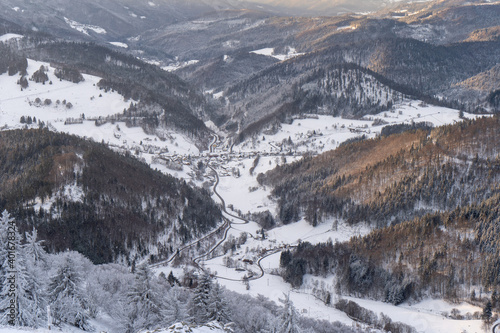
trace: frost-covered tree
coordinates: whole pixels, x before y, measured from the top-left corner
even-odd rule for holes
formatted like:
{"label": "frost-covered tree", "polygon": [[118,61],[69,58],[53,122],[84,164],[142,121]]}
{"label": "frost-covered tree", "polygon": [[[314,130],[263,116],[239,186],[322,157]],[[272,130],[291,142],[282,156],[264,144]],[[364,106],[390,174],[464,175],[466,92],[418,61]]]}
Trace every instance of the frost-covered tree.
{"label": "frost-covered tree", "polygon": [[[32,327],[36,328],[44,324],[45,320],[45,315],[46,299],[44,291],[44,275],[39,270],[36,265],[36,261],[28,249],[27,244],[21,246],[20,241],[21,238],[16,229],[14,221],[7,212],[4,212],[0,218],[1,246],[0,256],[2,257],[2,289],[0,293],[0,305],[1,311],[0,324],[14,324],[18,326]],[[28,235],[28,240],[32,241],[34,236],[36,241],[36,232]],[[41,256],[44,252],[43,249],[38,249]]]}
{"label": "frost-covered tree", "polygon": [[224,295],[222,289],[218,283],[216,283],[210,292],[209,297],[209,303],[207,308],[208,314],[208,321],[216,321],[222,323],[227,323],[231,321],[230,317],[229,308]]}
{"label": "frost-covered tree", "polygon": [[47,299],[45,291],[45,285],[46,281],[45,276],[39,268],[31,261],[31,257],[24,252],[25,248],[22,248],[19,256],[17,259],[17,279],[18,285],[17,292],[18,308],[17,325],[29,327],[40,327],[46,324],[46,313]]}
{"label": "frost-covered tree", "polygon": [[78,327],[84,330],[91,330],[92,328],[89,322],[89,318],[88,309],[89,305],[82,289],[83,281],[81,275],[81,271],[77,268],[81,267],[81,263],[77,262],[80,258],[78,255],[72,256],[71,252],[63,255],[54,256],[54,258],[62,258],[56,273],[50,280],[48,290],[51,306],[51,310],[53,318],[56,324],[65,323]]}
{"label": "frost-covered tree", "polygon": [[300,331],[296,322],[297,316],[297,312],[291,300],[290,299],[287,293],[284,300],[279,299],[283,304],[284,307],[281,319],[281,324],[278,330],[278,333],[299,333]]}
{"label": "frost-covered tree", "polygon": [[[14,219],[10,217],[10,214],[5,210],[0,218],[0,269],[2,270],[2,274],[5,271],[8,265],[8,248],[7,250],[8,242],[8,232],[10,227],[14,225]],[[0,279],[3,279],[5,276],[5,274],[0,275]]]}
{"label": "frost-covered tree", "polygon": [[26,232],[25,234],[26,238],[26,242],[23,246],[25,252],[28,259],[34,264],[38,264],[45,259],[47,254],[42,246],[43,241],[39,240],[38,239],[37,231],[34,227],[32,233]]}
{"label": "frost-covered tree", "polygon": [[121,324],[119,331],[124,332],[128,321],[129,309],[127,296],[131,286],[133,286],[135,278],[128,268],[117,264],[107,264],[94,266],[87,276],[86,294],[91,304],[93,304],[92,312],[110,316],[117,324]]}
{"label": "frost-covered tree", "polygon": [[6,325],[9,324],[17,324],[18,301],[17,299],[18,293],[16,293],[19,281],[16,274],[11,272],[17,271],[17,261],[19,245],[19,236],[15,228],[15,224],[14,220],[7,211],[4,211],[0,219],[0,281],[1,285],[0,300],[0,324]]}
{"label": "frost-covered tree", "polygon": [[135,280],[131,290],[127,295],[127,299],[130,306],[130,310],[128,318],[127,331],[131,333],[143,328],[152,329],[157,328],[162,324],[164,307],[159,291],[159,288],[154,275],[147,265],[144,264],[139,266],[136,270]]}
{"label": "frost-covered tree", "polygon": [[190,293],[185,289],[176,285],[175,285],[167,292],[166,303],[166,308],[164,314],[165,321],[168,325],[187,320],[189,316],[188,314],[187,307],[190,297]]}
{"label": "frost-covered tree", "polygon": [[211,276],[205,273],[199,278],[197,287],[194,292],[194,295],[191,301],[190,308],[190,313],[194,322],[201,324],[205,323],[209,321],[209,316],[208,307],[210,303],[211,293],[213,286]]}
{"label": "frost-covered tree", "polygon": [[19,318],[21,326],[39,327],[45,325],[46,321],[46,307],[48,303],[46,289],[47,280],[43,270],[47,268],[45,260],[47,254],[41,245],[42,241],[37,240],[37,230],[33,229],[31,233],[26,232],[26,243],[22,245],[20,259],[17,263],[21,265],[18,269],[19,279],[22,285],[20,289],[22,292],[19,302]]}

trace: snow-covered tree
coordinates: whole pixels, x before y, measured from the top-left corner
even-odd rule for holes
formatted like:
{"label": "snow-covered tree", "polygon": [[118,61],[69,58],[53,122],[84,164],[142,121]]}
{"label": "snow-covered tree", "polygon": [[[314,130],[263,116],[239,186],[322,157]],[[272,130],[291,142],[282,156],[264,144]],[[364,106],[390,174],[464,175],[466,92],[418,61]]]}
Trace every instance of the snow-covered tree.
{"label": "snow-covered tree", "polygon": [[130,289],[134,284],[135,279],[134,274],[130,273],[129,268],[116,264],[106,264],[102,265],[94,266],[87,276],[86,293],[90,303],[94,306],[90,310],[96,315],[100,313],[110,316],[118,324],[123,325],[118,330],[124,332],[125,328],[128,323],[129,308],[127,296]]}
{"label": "snow-covered tree", "polygon": [[82,265],[76,261],[80,258],[77,256],[72,257],[70,253],[54,257],[57,258],[62,257],[62,261],[59,266],[55,275],[50,280],[48,290],[51,306],[51,312],[56,324],[65,323],[78,327],[84,330],[91,330],[92,328],[89,322],[89,315],[87,310],[89,305],[82,289],[82,280],[81,273],[78,268]]}
{"label": "snow-covered tree", "polygon": [[127,332],[134,332],[142,328],[153,329],[162,325],[164,307],[163,304],[154,275],[148,266],[144,264],[139,266],[136,270],[135,280],[131,290],[128,294],[127,297],[130,308],[127,327]]}
{"label": "snow-covered tree", "polygon": [[38,327],[45,325],[46,321],[46,307],[48,303],[46,291],[46,286],[47,282],[46,275],[43,271],[46,264],[45,259],[47,254],[41,245],[42,241],[37,240],[37,230],[33,229],[31,233],[26,232],[26,243],[21,248],[21,255],[23,262],[21,263],[22,268],[18,273],[24,275],[22,280],[24,295],[28,298],[21,299],[19,304],[20,318],[23,318],[23,312],[25,315],[25,326]]}
{"label": "snow-covered tree", "polygon": [[210,303],[211,293],[213,286],[211,276],[205,273],[200,278],[198,281],[198,285],[194,291],[194,295],[191,301],[190,308],[190,313],[193,319],[197,323],[205,323],[209,321],[209,314],[208,307]]}
{"label": "snow-covered tree", "polygon": [[209,302],[207,310],[208,312],[208,321],[216,321],[224,324],[230,322],[230,318],[229,309],[228,305],[226,301],[219,283],[216,283],[213,287],[209,295]]}
{"label": "snow-covered tree", "polygon": [[42,246],[43,241],[39,240],[38,239],[37,231],[34,227],[32,233],[26,232],[25,234],[26,238],[26,242],[23,246],[25,252],[28,260],[29,260],[33,263],[37,264],[41,261],[45,259],[47,254]]}
{"label": "snow-covered tree", "polygon": [[[2,274],[0,274],[0,282],[4,285],[3,281],[6,275],[6,271],[8,271],[9,261],[8,254],[9,250],[8,249],[9,233],[15,225],[14,219],[10,217],[10,214],[5,210],[0,218],[0,269]],[[16,232],[15,235],[18,242],[19,236]],[[11,228],[11,230],[8,229]]]}
{"label": "snow-covered tree", "polygon": [[0,300],[0,324],[6,325],[9,324],[17,324],[18,301],[17,299],[18,293],[16,292],[19,286],[19,280],[16,273],[18,267],[17,262],[19,246],[19,236],[15,228],[15,224],[14,220],[7,211],[4,211],[0,219],[0,281],[1,285]]}
{"label": "snow-covered tree", "polygon": [[[2,284],[2,289],[0,293],[0,307],[1,311],[0,320],[0,324],[14,324],[18,326],[32,327],[37,328],[45,323],[45,316],[46,300],[44,292],[44,275],[38,270],[34,259],[31,252],[27,250],[26,244],[21,247],[20,240],[21,238],[16,229],[14,220],[5,210],[0,219],[0,236],[2,264],[1,268]],[[36,232],[28,236],[36,236]],[[40,253],[44,253],[43,249],[39,249]],[[31,241],[34,239],[29,237],[27,238]]]}
{"label": "snow-covered tree", "polygon": [[169,325],[178,322],[184,321],[188,319],[187,305],[189,301],[190,297],[190,293],[183,288],[175,285],[168,291],[166,298],[166,308],[164,314],[166,323]]}
{"label": "snow-covered tree", "polygon": [[289,294],[286,294],[284,300],[280,300],[283,304],[284,307],[281,319],[281,324],[279,328],[278,333],[299,333],[300,331],[298,327],[296,322],[297,316],[297,312],[292,302],[289,297]]}
{"label": "snow-covered tree", "polygon": [[46,311],[47,301],[46,294],[44,289],[46,280],[44,278],[45,275],[30,261],[30,258],[22,249],[17,259],[17,302],[18,308],[17,325],[21,326],[38,328],[46,324]]}

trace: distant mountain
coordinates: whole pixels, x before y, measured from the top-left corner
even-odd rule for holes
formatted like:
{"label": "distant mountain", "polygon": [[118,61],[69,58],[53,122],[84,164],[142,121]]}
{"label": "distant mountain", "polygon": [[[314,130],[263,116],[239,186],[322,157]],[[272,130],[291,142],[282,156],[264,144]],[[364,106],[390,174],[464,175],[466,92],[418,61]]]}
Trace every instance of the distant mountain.
{"label": "distant mountain", "polygon": [[268,67],[280,61],[274,58],[247,52],[248,51],[241,51],[236,53],[231,53],[231,55],[224,55],[197,63],[196,66],[188,67],[176,71],[175,73],[192,84],[199,87],[204,90],[208,90],[221,91],[238,82],[243,80]]}
{"label": "distant mountain", "polygon": [[392,12],[391,15],[401,15],[399,20],[408,25],[397,32],[400,36],[413,38],[435,44],[449,44],[464,41],[490,41],[495,39],[487,38],[486,35],[490,35],[494,38],[500,25],[500,6],[498,2],[491,2],[475,1],[469,2],[453,0],[446,1],[436,1],[430,2],[424,7],[421,6],[414,8],[413,4],[406,7],[401,7],[397,13]]}
{"label": "distant mountain", "polygon": [[6,0],[0,4],[0,17],[16,23],[29,30],[44,31],[62,37],[84,38],[110,41],[123,39],[137,35],[144,31],[168,24],[186,20],[200,15],[207,12],[238,8],[242,8],[242,2],[230,0],[217,0],[213,1],[193,0],[186,1],[176,0],[153,0],[149,1],[117,0],[83,0],[78,2],[53,0],[44,1]]}
{"label": "distant mountain", "polygon": [[[357,0],[353,1],[345,0],[276,0],[248,0],[254,2],[269,5],[286,11],[289,13],[299,15],[336,15],[340,13],[351,12],[364,12],[377,11],[385,8],[394,6],[396,3],[400,3],[401,1],[387,0],[378,1],[376,0]],[[402,1],[404,2],[411,2],[409,1]]]}

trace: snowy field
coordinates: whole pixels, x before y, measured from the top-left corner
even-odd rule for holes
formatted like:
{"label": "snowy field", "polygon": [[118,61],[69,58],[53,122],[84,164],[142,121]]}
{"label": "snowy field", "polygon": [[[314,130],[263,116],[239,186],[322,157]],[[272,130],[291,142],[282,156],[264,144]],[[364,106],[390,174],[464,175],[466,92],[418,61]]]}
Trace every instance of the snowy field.
{"label": "snowy field", "polygon": [[[294,150],[300,152],[315,151],[319,153],[337,148],[343,141],[364,135],[368,138],[373,138],[380,134],[383,127],[387,125],[419,123],[423,122],[430,123],[436,127],[454,123],[460,121],[458,110],[430,105],[426,106],[418,101],[407,101],[395,106],[393,110],[384,112],[374,115],[369,115],[359,120],[321,115],[308,115],[302,119],[295,119],[292,124],[281,124],[281,130],[273,135],[263,135],[257,139],[248,140],[233,150],[238,151],[253,150],[263,152],[278,152],[284,140],[290,139],[295,146]],[[465,113],[464,118],[474,118],[478,116]],[[375,121],[384,122],[384,125],[376,125]]]}
{"label": "snowy field", "polygon": [[[199,150],[186,136],[166,129],[162,134],[162,139],[154,135],[148,135],[139,127],[127,127],[121,122],[115,124],[109,123],[99,126],[95,126],[95,119],[100,117],[104,118],[121,113],[130,106],[130,101],[125,101],[121,95],[115,92],[100,90],[97,84],[102,78],[94,76],[83,74],[85,80],[77,84],[64,80],[60,81],[54,74],[54,68],[47,63],[32,60],[28,60],[28,78],[43,65],[48,69],[47,74],[52,84],[48,82],[44,84],[29,81],[29,86],[23,90],[17,83],[18,75],[10,76],[6,74],[0,75],[0,128],[4,130],[31,127],[39,127],[35,124],[29,125],[19,123],[21,117],[35,117],[37,121],[42,121],[53,130],[92,139],[97,142],[104,142],[113,147],[143,152],[168,152],[174,154],[199,154]],[[67,119],[81,119],[84,114],[83,123],[67,124]],[[41,103],[36,103],[38,97]],[[50,104],[45,103],[50,99]],[[71,108],[66,107],[71,103]]]}
{"label": "snowy field", "polygon": [[295,48],[291,47],[288,47],[288,52],[285,54],[275,54],[274,48],[265,48],[249,52],[252,53],[266,56],[273,57],[281,61],[283,61],[291,59],[295,57],[303,55],[305,53],[298,53]]}

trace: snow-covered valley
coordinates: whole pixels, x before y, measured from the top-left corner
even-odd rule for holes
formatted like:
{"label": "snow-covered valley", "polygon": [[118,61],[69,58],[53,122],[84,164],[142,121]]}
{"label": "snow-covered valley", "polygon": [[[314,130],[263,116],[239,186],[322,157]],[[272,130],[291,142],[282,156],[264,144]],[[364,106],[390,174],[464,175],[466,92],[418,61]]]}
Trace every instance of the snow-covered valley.
{"label": "snow-covered valley", "polygon": [[[153,265],[156,275],[172,273],[180,279],[188,270],[208,271],[223,287],[240,294],[256,297],[263,295],[277,304],[287,293],[301,315],[316,319],[342,323],[354,327],[370,328],[331,306],[341,297],[335,293],[336,274],[323,277],[306,276],[302,288],[293,288],[279,276],[281,252],[306,241],[312,244],[346,242],[352,237],[367,235],[373,228],[362,223],[353,226],[340,219],[328,219],[314,227],[304,220],[286,225],[278,224],[266,231],[252,219],[253,214],[269,212],[273,216],[277,215],[277,203],[271,196],[271,188],[261,185],[257,180],[258,175],[279,166],[299,160],[306,154],[317,155],[337,148],[347,141],[360,138],[377,138],[385,125],[424,123],[437,127],[462,121],[458,110],[430,105],[418,100],[405,100],[388,111],[355,119],[309,114],[297,116],[291,124],[284,124],[274,133],[256,135],[237,145],[221,131],[215,131],[211,145],[202,152],[192,137],[179,131],[164,127],[153,134],[148,134],[139,126],[128,126],[123,122],[111,119],[138,101],[126,100],[118,92],[101,90],[98,86],[99,77],[85,74],[82,82],[74,83],[56,78],[55,69],[48,63],[28,60],[28,78],[43,66],[49,78],[45,83],[28,82],[28,86],[23,88],[18,84],[19,76],[0,75],[0,128],[5,131],[15,129],[46,127],[52,131],[66,133],[102,143],[121,153],[128,153],[149,164],[152,168],[212,191],[212,198],[224,208],[223,216],[228,226],[223,238],[211,239],[196,250],[188,247],[175,255],[196,255],[195,262],[178,264],[170,258],[162,264]],[[404,303],[398,306],[372,300],[344,297],[379,315],[383,313],[394,321],[401,322],[416,328],[418,332],[483,332],[482,322],[479,318],[458,320],[449,315],[455,309],[469,317],[482,309],[466,303],[454,304],[428,298],[416,303]],[[208,326],[189,329],[180,325],[160,332],[224,332],[222,327]],[[93,325],[101,331],[118,332],[105,318]],[[60,194],[79,201],[79,188],[62,189]],[[0,328],[0,333],[25,332],[20,329]],[[334,295],[329,304],[321,297],[327,293]],[[473,119],[479,116],[463,112],[462,118]],[[63,327],[61,332],[80,332],[75,328]],[[273,56],[267,48],[253,52]],[[58,199],[56,195],[43,205],[49,206]],[[292,49],[288,57],[299,55]]]}

